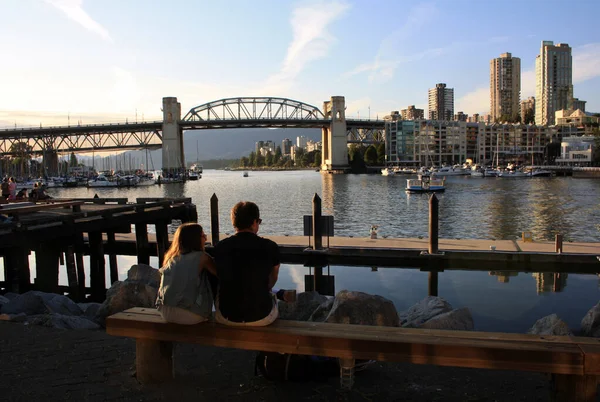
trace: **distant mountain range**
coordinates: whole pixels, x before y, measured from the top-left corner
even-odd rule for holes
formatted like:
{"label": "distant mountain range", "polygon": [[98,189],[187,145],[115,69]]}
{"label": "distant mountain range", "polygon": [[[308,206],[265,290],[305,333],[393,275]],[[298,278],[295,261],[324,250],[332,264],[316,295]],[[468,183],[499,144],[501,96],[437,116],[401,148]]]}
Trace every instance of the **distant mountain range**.
{"label": "distant mountain range", "polygon": [[[297,136],[305,136],[308,140],[321,141],[321,129],[288,128],[284,129],[253,128],[242,128],[240,129],[230,129],[190,130],[184,132],[184,150],[186,163],[189,164],[198,160],[202,161],[218,159],[238,159],[249,154],[255,150],[255,143],[259,141],[271,141],[280,146],[284,138],[289,138],[295,145]],[[162,169],[162,150],[148,151],[148,161],[149,169]],[[125,152],[123,159],[127,161],[130,157],[135,160],[144,161],[147,153],[143,150]],[[90,165],[91,158],[85,157],[77,157],[83,159],[86,164]]]}

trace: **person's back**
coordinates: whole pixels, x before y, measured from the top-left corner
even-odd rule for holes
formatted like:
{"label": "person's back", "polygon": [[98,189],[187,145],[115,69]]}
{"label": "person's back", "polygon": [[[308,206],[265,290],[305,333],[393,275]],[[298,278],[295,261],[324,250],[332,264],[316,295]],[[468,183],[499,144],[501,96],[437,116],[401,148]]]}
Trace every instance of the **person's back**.
{"label": "person's back", "polygon": [[10,194],[9,184],[7,179],[4,179],[1,184],[0,186],[1,192],[2,197],[6,198],[7,200]]}
{"label": "person's back", "polygon": [[222,315],[230,321],[239,322],[251,322],[260,320],[269,315],[273,307],[273,299],[269,285],[270,276],[274,266],[279,265],[278,247],[276,243],[252,233],[240,232],[231,237],[219,242],[215,250],[215,255],[217,263],[217,274],[219,281],[219,309]]}

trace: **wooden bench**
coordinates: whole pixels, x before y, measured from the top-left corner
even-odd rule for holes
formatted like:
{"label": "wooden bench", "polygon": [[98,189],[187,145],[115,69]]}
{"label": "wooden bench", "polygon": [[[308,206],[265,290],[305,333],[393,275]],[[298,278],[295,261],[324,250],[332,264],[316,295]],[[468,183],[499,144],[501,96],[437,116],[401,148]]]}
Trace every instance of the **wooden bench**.
{"label": "wooden bench", "polygon": [[157,310],[148,308],[133,308],[106,318],[106,332],[111,335],[136,338],[136,357],[137,378],[142,383],[154,383],[173,378],[173,342],[194,343],[205,345],[251,350],[335,357],[340,359],[342,388],[350,388],[353,382],[352,373],[355,359],[364,359],[485,369],[498,369],[531,371],[552,374],[552,385],[553,401],[595,401],[600,371],[600,340],[593,338],[457,331],[432,330],[304,322],[279,320],[267,327],[230,327],[211,322],[188,326],[165,322]]}

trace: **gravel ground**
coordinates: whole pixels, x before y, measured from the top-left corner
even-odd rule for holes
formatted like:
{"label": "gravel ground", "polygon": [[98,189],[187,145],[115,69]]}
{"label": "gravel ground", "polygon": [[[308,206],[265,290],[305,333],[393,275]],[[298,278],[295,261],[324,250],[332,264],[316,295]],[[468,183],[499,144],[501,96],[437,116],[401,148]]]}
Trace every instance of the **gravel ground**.
{"label": "gravel ground", "polygon": [[69,331],[0,321],[0,401],[204,401],[294,401],[298,400],[323,401],[549,401],[549,384],[547,375],[537,373],[448,368],[408,364],[376,363],[357,375],[353,390],[344,394],[338,390],[339,378],[334,378],[322,383],[276,383],[254,376],[254,352],[183,344],[177,345],[175,353],[176,379],[168,384],[147,386],[140,385],[135,379],[135,340],[113,337],[102,331]]}

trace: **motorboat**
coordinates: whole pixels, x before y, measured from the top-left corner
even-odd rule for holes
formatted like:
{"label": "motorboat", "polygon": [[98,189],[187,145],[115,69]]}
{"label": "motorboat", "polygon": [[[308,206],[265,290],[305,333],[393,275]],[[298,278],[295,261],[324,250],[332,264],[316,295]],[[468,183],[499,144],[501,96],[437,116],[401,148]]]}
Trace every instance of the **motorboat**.
{"label": "motorboat", "polygon": [[432,178],[428,176],[419,175],[417,179],[407,179],[406,192],[417,193],[441,192],[445,191],[445,179],[440,179]]}
{"label": "motorboat", "polygon": [[195,172],[190,170],[188,173],[188,180],[195,181],[199,180],[200,177],[198,173]]}
{"label": "motorboat", "polygon": [[525,178],[532,177],[527,173],[521,170],[505,170],[507,171],[503,171],[498,174],[498,177],[507,178]]}
{"label": "motorboat", "polygon": [[396,174],[396,171],[394,169],[390,168],[383,168],[385,169],[381,169],[381,174],[384,176],[391,176]]}
{"label": "motorboat", "polygon": [[249,175],[247,171],[244,171],[243,173],[243,177],[248,177]]}
{"label": "motorboat", "polygon": [[533,169],[526,172],[531,177],[551,177],[552,175],[552,171],[541,169]]}
{"label": "motorboat", "polygon": [[456,165],[451,167],[449,166],[444,166],[432,172],[432,176],[435,177],[440,177],[455,176],[466,175],[470,174],[470,171],[461,167],[460,165]]}
{"label": "motorboat", "polygon": [[96,179],[88,180],[87,185],[87,187],[92,188],[115,188],[119,186],[118,182],[109,180],[106,176],[102,175],[100,175],[95,178]]}

